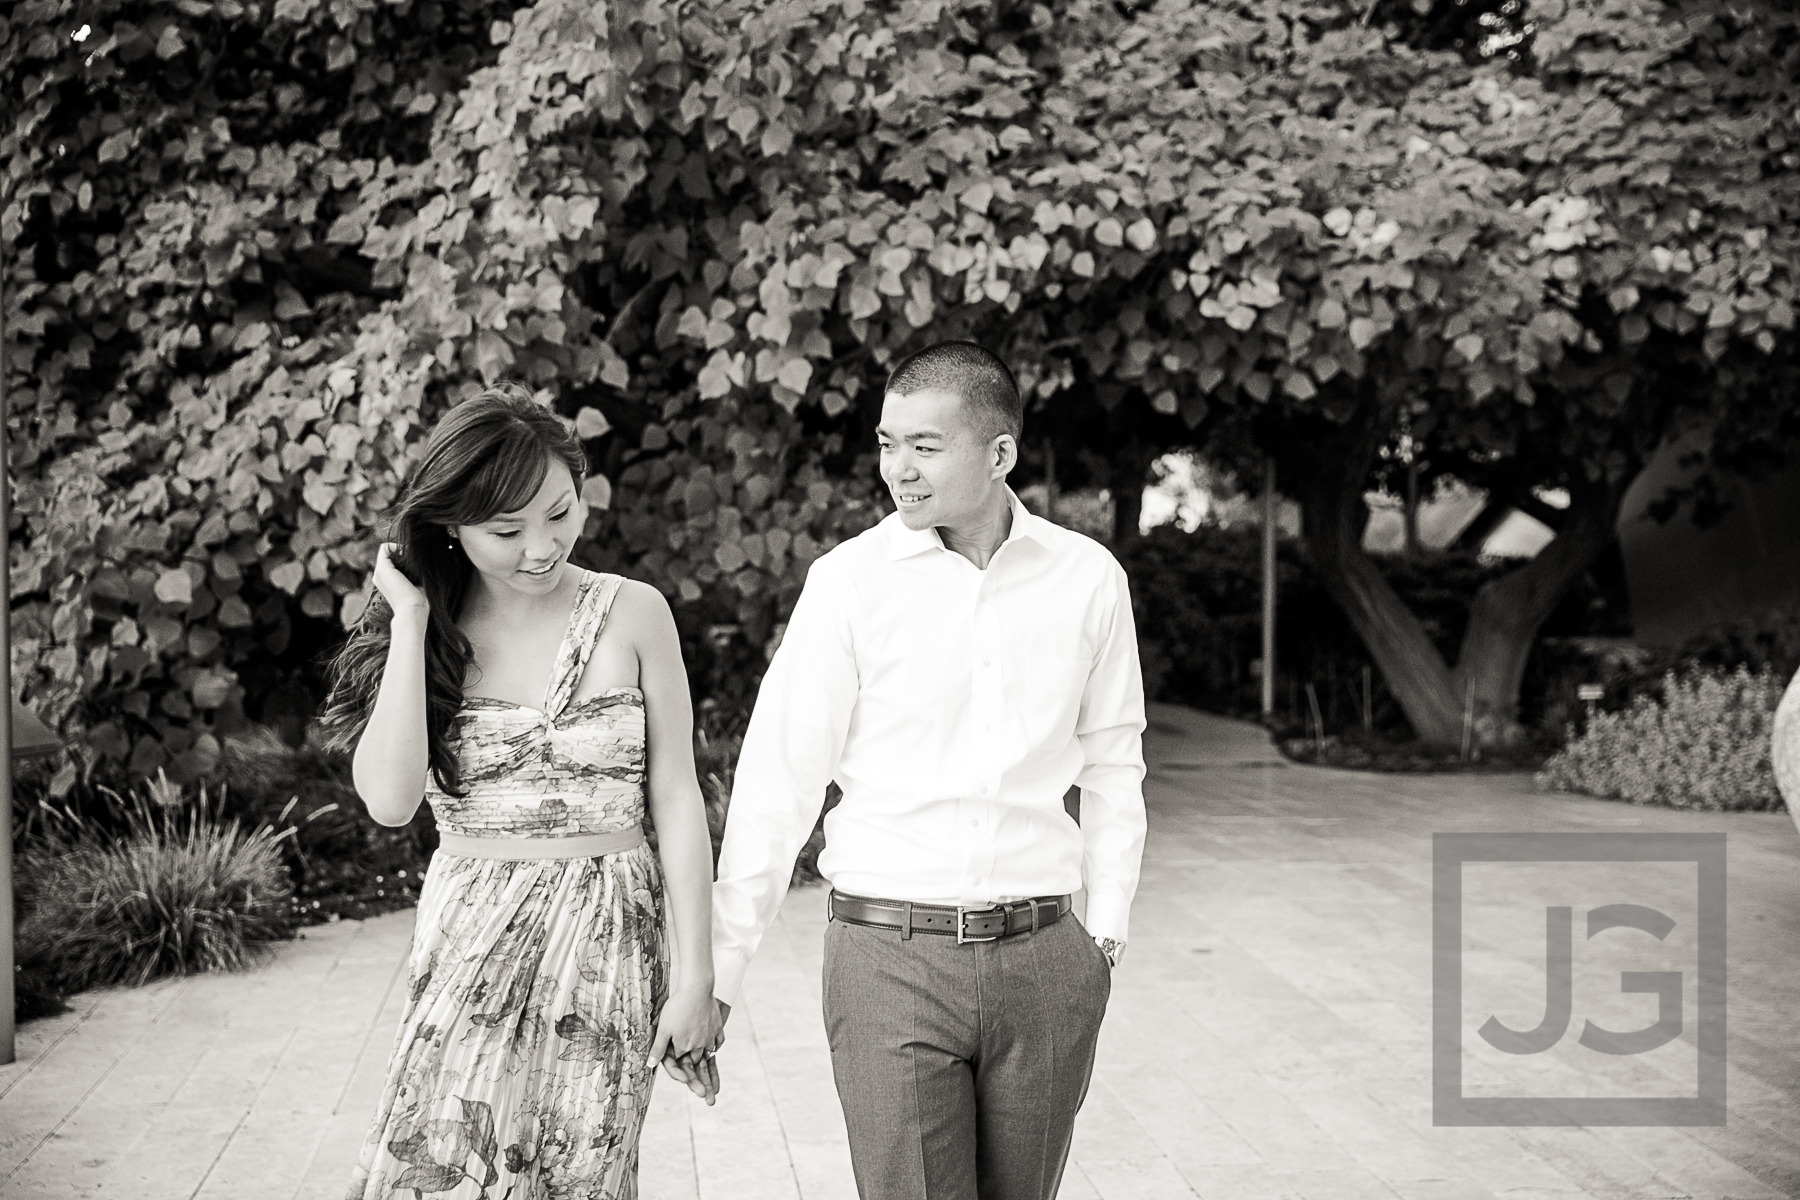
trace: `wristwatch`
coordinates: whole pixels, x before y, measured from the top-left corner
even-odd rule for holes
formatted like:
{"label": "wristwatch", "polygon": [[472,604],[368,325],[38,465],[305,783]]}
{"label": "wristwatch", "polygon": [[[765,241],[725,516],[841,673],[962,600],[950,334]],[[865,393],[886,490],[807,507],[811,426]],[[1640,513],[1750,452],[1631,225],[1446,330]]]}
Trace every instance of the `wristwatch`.
{"label": "wristwatch", "polygon": [[1094,941],[1106,956],[1111,966],[1117,967],[1125,948],[1125,943],[1108,937],[1095,936]]}

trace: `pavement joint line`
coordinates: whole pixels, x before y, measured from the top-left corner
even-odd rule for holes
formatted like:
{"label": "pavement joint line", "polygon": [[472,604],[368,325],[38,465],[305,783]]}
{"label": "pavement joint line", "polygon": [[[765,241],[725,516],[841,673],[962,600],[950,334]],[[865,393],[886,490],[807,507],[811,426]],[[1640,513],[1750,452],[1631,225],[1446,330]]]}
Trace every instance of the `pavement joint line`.
{"label": "pavement joint line", "polygon": [[[769,1105],[777,1127],[781,1134],[783,1155],[796,1195],[805,1198],[800,1183],[800,1172],[794,1160],[792,1148],[777,1097],[778,1093],[773,1081],[770,1077],[753,1016],[748,1012],[744,1015],[750,1020],[749,1039],[756,1050],[756,1063],[769,1099]],[[696,1166],[698,1175],[698,1162],[696,1158]]]}
{"label": "pavement joint line", "polygon": [[[409,934],[406,952],[400,955],[394,968],[389,974],[388,982],[382,993],[382,999],[375,1009],[351,1067],[346,1073],[343,1087],[331,1110],[332,1117],[344,1115],[345,1103],[361,1069],[371,1043],[382,1026],[381,1015],[386,1008],[396,982],[404,975],[410,963],[411,938]],[[304,1188],[319,1154],[328,1139],[322,1134],[304,1168],[297,1173],[299,1181],[293,1194],[297,1198]],[[365,919],[346,943],[352,943],[361,938],[368,926]],[[341,951],[338,961],[342,961]],[[372,1111],[368,1116],[373,1119]]]}
{"label": "pavement joint line", "polygon": [[45,1047],[43,1051],[33,1061],[26,1065],[0,1088],[0,1099],[4,1099],[11,1090],[26,1078],[36,1071],[41,1064],[48,1059],[61,1044],[76,1033],[98,1010],[103,1002],[97,1000],[92,1003],[60,1034]]}
{"label": "pavement joint line", "polygon": [[[684,1111],[683,1131],[688,1153],[688,1160],[692,1173],[693,1190],[697,1198],[701,1193],[699,1165],[700,1158],[695,1136],[694,1123],[690,1113]],[[684,1087],[684,1095],[691,1096]]]}
{"label": "pavement joint line", "polygon": [[[117,1068],[127,1055],[149,1036],[160,1016],[167,1012],[174,1002],[172,998],[112,1060],[108,1066],[85,1090],[80,1100],[61,1116],[0,1180],[0,1195],[17,1174],[25,1168],[36,1154],[84,1106],[86,1102]],[[187,989],[191,976],[182,976],[170,990],[175,996]],[[97,1003],[89,1013],[97,1012],[101,1004]],[[38,1061],[43,1062],[48,1056],[47,1051]]]}
{"label": "pavement joint line", "polygon": [[[381,1002],[376,1008],[355,1060],[346,1077],[344,1087],[333,1106],[332,1113],[336,1116],[341,1112],[354,1080],[368,1051],[369,1046],[381,1026],[380,1017],[392,995],[394,986],[406,972],[410,963],[411,951],[411,939],[409,935],[407,951],[399,959],[389,976],[388,984],[383,990]],[[362,935],[365,926],[360,926],[356,932],[357,938]]]}
{"label": "pavement joint line", "polygon": [[274,1058],[250,1101],[239,1115],[230,1133],[226,1136],[189,1194],[189,1200],[193,1200],[199,1194],[251,1114],[267,1088],[299,1033],[297,1024],[289,1033],[280,1051]]}
{"label": "pavement joint line", "polygon": [[228,1019],[215,1035],[213,1042],[208,1044],[207,1050],[195,1056],[175,1086],[168,1091],[168,1099],[158,1106],[159,1110],[166,1110],[184,1085],[199,1069],[205,1058],[206,1054],[219,1039],[225,1036],[230,1027]]}

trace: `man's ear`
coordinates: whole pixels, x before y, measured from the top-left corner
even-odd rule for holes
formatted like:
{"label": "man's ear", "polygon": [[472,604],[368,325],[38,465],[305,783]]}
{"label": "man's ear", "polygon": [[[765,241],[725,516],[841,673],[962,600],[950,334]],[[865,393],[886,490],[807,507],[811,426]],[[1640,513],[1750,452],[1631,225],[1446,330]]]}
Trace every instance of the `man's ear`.
{"label": "man's ear", "polygon": [[1018,460],[1018,449],[1016,440],[1011,433],[1001,433],[994,439],[991,449],[991,478],[1004,479],[1016,465]]}

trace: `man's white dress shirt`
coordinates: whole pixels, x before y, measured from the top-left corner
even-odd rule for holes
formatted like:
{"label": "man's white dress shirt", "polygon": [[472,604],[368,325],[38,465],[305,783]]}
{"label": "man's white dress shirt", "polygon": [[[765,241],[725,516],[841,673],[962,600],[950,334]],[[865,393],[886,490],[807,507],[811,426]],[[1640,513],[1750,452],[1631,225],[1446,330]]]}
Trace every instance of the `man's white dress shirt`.
{"label": "man's white dress shirt", "polygon": [[[1125,941],[1146,829],[1142,790],[1143,687],[1126,575],[1107,548],[1029,513],[1009,490],[1012,528],[984,571],[944,545],[935,530],[909,531],[896,514],[816,560],[763,682],[738,762],[714,894],[715,992],[734,1003],[747,966],[787,889],[795,858],[818,819],[828,781],[837,780],[844,798],[826,818],[820,873],[839,891],[877,898],[968,907],[1086,889],[1086,925],[1092,935]],[[1081,786],[1080,825],[1069,817],[1062,799],[1072,783]]]}

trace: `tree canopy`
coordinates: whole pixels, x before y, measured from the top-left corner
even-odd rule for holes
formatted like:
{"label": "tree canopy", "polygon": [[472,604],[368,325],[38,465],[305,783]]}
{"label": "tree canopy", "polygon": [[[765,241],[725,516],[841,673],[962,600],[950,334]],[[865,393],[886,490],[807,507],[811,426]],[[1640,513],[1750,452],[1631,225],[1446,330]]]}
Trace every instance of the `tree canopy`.
{"label": "tree canopy", "polygon": [[[1509,664],[1534,605],[1581,565],[1641,457],[1680,420],[1709,418],[1738,452],[1782,434],[1794,315],[1794,15],[1771,3],[1544,0],[1488,56],[1396,5],[1265,0],[1154,3],[807,0],[581,3],[178,0],[175,5],[27,0],[0,29],[7,201],[0,223],[19,255],[7,301],[9,385],[18,407],[17,663],[31,690],[102,759],[202,772],[241,710],[246,680],[302,620],[356,621],[365,604],[374,530],[422,429],[443,406],[502,376],[528,380],[577,425],[598,464],[590,560],[652,578],[693,624],[757,650],[783,619],[812,556],[879,516],[866,442],[883,372],[899,353],[948,335],[981,338],[1016,364],[1040,422],[1105,417],[1160,441],[1198,440],[1245,459],[1273,452],[1308,506],[1309,543],[1422,734],[1478,680],[1484,736],[1506,736]],[[1351,532],[1372,463],[1403,437],[1480,484],[1566,487],[1580,529],[1492,601],[1455,671],[1409,633],[1404,606],[1369,580]]]}

